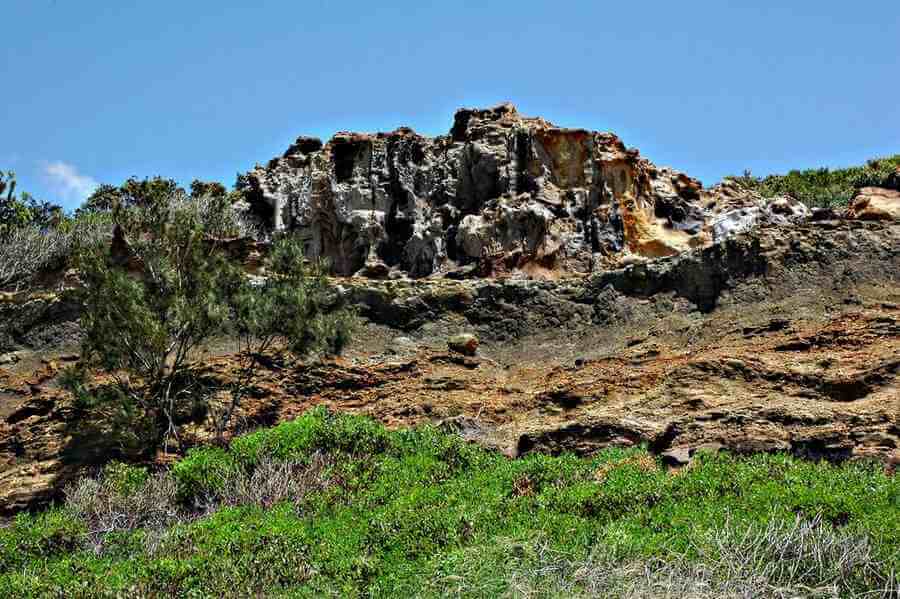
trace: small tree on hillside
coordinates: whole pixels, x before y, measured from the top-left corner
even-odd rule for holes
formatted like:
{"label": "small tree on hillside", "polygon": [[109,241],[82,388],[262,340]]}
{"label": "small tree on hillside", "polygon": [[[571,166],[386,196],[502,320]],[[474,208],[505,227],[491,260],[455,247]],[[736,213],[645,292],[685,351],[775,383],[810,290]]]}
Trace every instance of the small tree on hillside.
{"label": "small tree on hillside", "polygon": [[158,176],[152,178],[138,179],[132,176],[119,186],[104,184],[99,185],[78,210],[78,212],[111,212],[132,207],[143,208],[170,203],[174,200],[185,197],[186,193],[173,179],[166,179]]}
{"label": "small tree on hillside", "polygon": [[[292,239],[280,240],[272,254],[274,271],[269,282],[254,286],[205,232],[201,215],[188,203],[180,201],[155,201],[145,205],[116,209],[115,220],[120,234],[128,243],[128,260],[112,255],[107,247],[82,248],[76,260],[84,283],[82,325],[85,331],[83,354],[86,363],[101,367],[112,375],[123,397],[140,405],[159,425],[166,438],[174,438],[180,449],[184,449],[177,423],[195,408],[208,404],[208,395],[194,373],[199,351],[211,337],[236,332],[241,340],[242,373],[232,388],[232,402],[236,407],[259,362],[258,352],[269,350],[281,339],[293,350],[304,352],[317,348],[340,349],[347,337],[347,312],[333,296],[319,269],[307,270]],[[235,407],[216,417],[217,428],[224,428]],[[122,267],[126,261],[133,270]]]}
{"label": "small tree on hillside", "polygon": [[261,281],[244,280],[230,299],[233,321],[232,331],[236,339],[239,368],[237,375],[230,387],[230,400],[224,407],[212,414],[217,436],[221,439],[228,422],[246,394],[264,355],[274,347],[284,347],[295,355],[303,356],[316,352],[330,355],[339,354],[349,340],[354,324],[352,313],[343,307],[341,300],[329,283],[327,277],[327,265],[322,262],[307,262],[302,253],[302,243],[290,238],[284,238],[275,242],[266,264],[268,277]]}

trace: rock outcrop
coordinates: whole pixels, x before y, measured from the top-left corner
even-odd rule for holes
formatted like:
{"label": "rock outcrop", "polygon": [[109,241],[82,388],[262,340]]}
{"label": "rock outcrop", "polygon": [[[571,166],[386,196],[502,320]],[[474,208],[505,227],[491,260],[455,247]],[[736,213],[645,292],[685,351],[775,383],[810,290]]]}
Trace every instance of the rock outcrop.
{"label": "rock outcrop", "polygon": [[900,220],[900,191],[876,187],[866,187],[859,190],[851,203],[848,213],[848,217],[862,220]]}
{"label": "rock outcrop", "polygon": [[[810,209],[789,197],[765,198],[730,179],[708,190],[682,173],[654,166],[611,134],[561,128],[503,105],[490,110],[459,110],[449,135],[428,139],[406,129],[371,135],[340,133],[327,143],[301,137],[283,156],[248,174],[246,191],[253,209],[276,229],[290,229],[305,238],[308,255],[328,257],[342,279],[334,283],[359,312],[361,328],[347,357],[319,364],[267,359],[226,434],[287,420],[314,406],[365,414],[394,427],[431,423],[514,457],[537,451],[591,454],[604,447],[644,444],[670,464],[685,465],[698,451],[785,452],[818,460],[881,459],[894,471],[900,452],[900,171],[881,188],[861,188],[849,209]],[[52,292],[0,294],[0,517],[59,498],[67,483],[114,458],[160,465],[172,459],[156,446],[136,442],[133,424],[103,408],[78,402],[61,384],[81,334],[75,280],[54,283]],[[240,360],[216,340],[199,371],[204,384],[226,390],[240,374]],[[265,240],[208,239],[255,276],[270,245]],[[112,240],[111,257],[124,267],[139,271],[139,257],[119,229]],[[208,442],[216,433],[200,411],[182,427],[191,443]]]}
{"label": "rock outcrop", "polygon": [[[537,451],[592,453],[604,447],[643,444],[678,464],[707,447],[739,452],[779,451],[834,461],[857,458],[896,459],[900,446],[900,221],[839,219],[819,220],[788,228],[761,227],[680,255],[562,280],[469,279],[379,280],[352,278],[338,282],[359,310],[362,328],[345,358],[320,364],[267,360],[229,433],[288,420],[315,405],[372,416],[393,427],[430,423],[458,431],[465,438],[516,456]],[[0,517],[59,498],[66,484],[113,458],[163,464],[172,458],[133,442],[133,424],[105,407],[79,403],[61,384],[66,368],[79,358],[71,344],[77,331],[77,308],[65,295],[0,300],[0,324],[9,327],[9,339],[17,359],[0,366]],[[204,364],[203,381],[229,386],[242,364],[225,345],[213,347]],[[183,430],[199,443],[214,437],[209,419],[199,412]]]}
{"label": "rock outcrop", "polygon": [[325,145],[318,139],[301,137],[281,156],[247,174],[251,204],[276,230],[291,229],[305,238],[308,255],[330,258],[335,273],[346,276],[357,273],[384,278],[390,269],[415,278],[445,272],[489,258],[500,258],[514,270],[525,273],[583,273],[640,259],[674,255],[765,222],[784,222],[809,216],[804,205],[784,198],[776,205],[735,186],[719,186],[705,191],[699,181],[671,169],[655,166],[612,134],[558,127],[542,119],[523,117],[509,103],[489,109],[462,109],[457,112],[449,135],[427,139],[406,128],[379,134],[338,133]]}

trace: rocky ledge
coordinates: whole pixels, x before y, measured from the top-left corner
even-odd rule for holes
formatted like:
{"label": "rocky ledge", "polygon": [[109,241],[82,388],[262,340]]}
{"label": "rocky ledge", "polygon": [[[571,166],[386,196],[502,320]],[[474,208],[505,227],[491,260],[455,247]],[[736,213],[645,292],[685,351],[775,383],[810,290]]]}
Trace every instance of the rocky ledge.
{"label": "rocky ledge", "polygon": [[786,197],[768,201],[731,183],[705,189],[699,181],[669,168],[655,166],[611,133],[559,127],[542,119],[523,117],[510,103],[487,109],[460,109],[448,135],[426,138],[407,128],[378,134],[338,133],[328,143],[302,136],[281,156],[245,176],[251,208],[275,230],[291,230],[305,238],[308,255],[329,258],[337,275],[398,276],[460,275],[459,267],[481,266],[461,273],[488,275],[497,267],[532,278],[550,278],[563,274],[586,273],[644,259],[674,255],[690,249],[703,247],[762,222],[788,223],[807,219],[811,213],[804,205]]}
{"label": "rocky ledge", "polygon": [[[453,428],[468,439],[516,456],[536,451],[592,453],[604,447],[643,444],[673,462],[686,462],[697,449],[721,447],[736,452],[781,451],[818,459],[879,459],[892,469],[900,457],[900,222],[879,220],[816,221],[790,228],[760,228],[684,254],[585,276],[552,281],[503,279],[339,280],[365,322],[346,357],[332,363],[302,364],[273,360],[235,420],[235,432],[287,420],[315,405],[370,415],[393,427],[432,423]],[[57,347],[77,326],[77,313],[65,298],[48,295],[0,302],[0,317],[17,324],[9,333],[19,350],[0,369],[0,515],[55,499],[68,482],[110,459],[167,461],[155,448],[124,443],[121,419],[106,411],[90,412],[60,386],[60,376],[78,357],[71,348]],[[227,384],[237,365],[228,347],[211,347],[208,380]],[[185,429],[202,442],[213,434],[202,415]]]}
{"label": "rocky ledge", "polygon": [[[252,208],[276,229],[289,229],[306,238],[308,254],[330,258],[338,278],[334,281],[359,311],[363,326],[345,359],[307,365],[273,356],[227,434],[288,420],[314,405],[370,415],[393,427],[432,422],[514,457],[536,451],[590,454],[604,447],[644,444],[674,465],[687,463],[698,449],[787,452],[819,460],[878,459],[893,473],[900,460],[900,171],[883,188],[861,188],[846,211],[812,211],[788,197],[764,199],[732,183],[705,189],[694,179],[646,161],[611,134],[559,128],[504,105],[488,110],[459,110],[450,134],[430,140],[403,128],[387,135],[339,134],[326,144],[303,137],[282,156],[245,177]],[[57,499],[68,482],[113,458],[160,464],[172,459],[159,448],[134,442],[134,431],[117,412],[79,404],[60,384],[66,368],[78,359],[79,308],[64,277],[42,293],[0,294],[0,516]],[[202,371],[205,382],[226,388],[237,364],[228,339],[212,344]],[[269,245],[264,240],[214,240],[255,276]],[[208,418],[186,414],[185,431],[199,444],[212,438]],[[112,256],[127,268],[132,257],[121,234],[113,243]]]}

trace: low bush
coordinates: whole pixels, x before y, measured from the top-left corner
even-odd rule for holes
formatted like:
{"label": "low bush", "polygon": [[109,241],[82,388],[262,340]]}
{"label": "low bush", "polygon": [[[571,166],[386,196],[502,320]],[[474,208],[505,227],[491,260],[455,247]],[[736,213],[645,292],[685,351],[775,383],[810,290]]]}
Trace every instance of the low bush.
{"label": "low bush", "polygon": [[748,170],[742,176],[729,178],[743,186],[756,191],[765,197],[781,195],[789,195],[811,207],[833,208],[847,206],[858,188],[870,186],[885,186],[891,176],[900,165],[900,154],[892,156],[870,160],[866,165],[841,169],[830,169],[826,168],[802,170],[793,170],[785,175],[770,175],[762,178],[754,177]]}
{"label": "low bush", "polygon": [[116,212],[129,211],[142,217],[145,225],[159,212],[180,212],[189,211],[200,222],[205,233],[214,238],[255,237],[263,233],[248,211],[239,208],[243,195],[238,192],[228,192],[221,183],[193,180],[189,192],[178,185],[176,181],[158,176],[144,179],[130,178],[118,186],[107,184],[100,185],[76,212],[77,216],[112,214]]}
{"label": "low bush", "polygon": [[168,471],[156,474],[115,465],[95,481],[82,481],[63,506],[39,515],[23,515],[0,533],[0,592],[20,596],[92,594],[98,596],[129,594],[191,596],[506,596],[679,597],[896,596],[900,559],[900,482],[873,463],[836,465],[807,462],[783,455],[737,456],[704,454],[678,473],[669,473],[645,449],[608,449],[591,458],[533,455],[515,461],[429,427],[391,432],[367,419],[316,409],[295,420],[233,440],[229,448],[195,449]]}
{"label": "low bush", "polygon": [[325,455],[348,454],[355,456],[370,455],[385,451],[391,442],[391,437],[385,429],[370,419],[352,415],[334,416],[322,408],[315,408],[293,421],[285,422],[274,428],[260,430],[234,439],[228,451],[218,447],[205,447],[193,449],[173,467],[172,474],[177,482],[179,497],[186,502],[196,502],[203,498],[222,496],[222,490],[239,476],[252,475],[261,463],[284,462],[299,466],[311,464]]}
{"label": "low bush", "polygon": [[18,291],[29,288],[42,273],[67,267],[74,248],[91,244],[102,238],[107,239],[112,229],[108,216],[93,215],[74,218],[65,215],[62,208],[51,203],[39,201],[26,192],[16,193],[17,180],[14,173],[0,171],[0,290]]}
{"label": "low bush", "polygon": [[[189,213],[207,236],[217,239],[240,237],[261,237],[262,229],[246,210],[241,209],[241,193],[227,192],[222,184],[193,181],[190,195],[172,180],[158,177],[140,180],[131,178],[120,186],[101,185],[74,215],[66,215],[59,206],[36,200],[27,193],[15,194],[16,182],[14,173],[0,172],[0,289],[21,290],[29,288],[43,273],[69,267],[75,251],[110,243],[116,212],[128,212],[133,217],[128,220],[139,229],[152,227],[154,215],[177,212]],[[141,231],[131,231],[139,236]]]}
{"label": "low bush", "polygon": [[298,506],[308,494],[323,490],[331,484],[330,472],[333,465],[333,458],[325,454],[315,453],[309,459],[302,462],[296,461],[280,461],[267,457],[262,458],[251,471],[236,470],[229,476],[225,477],[214,494],[209,495],[204,503],[206,511],[212,511],[223,505],[239,506],[250,505],[269,508],[285,502]]}
{"label": "low bush", "polygon": [[45,231],[33,225],[13,228],[0,238],[0,287],[17,291],[27,287],[36,276],[43,272],[62,267],[70,253],[71,240],[68,235],[56,229]]}
{"label": "low bush", "polygon": [[70,512],[60,509],[52,509],[37,515],[19,514],[9,527],[0,528],[0,572],[11,572],[17,569],[31,569],[38,565],[45,559],[77,551],[82,545],[87,531],[85,523],[81,519],[74,517]]}
{"label": "low bush", "polygon": [[182,514],[176,501],[174,479],[166,474],[149,474],[146,469],[112,462],[99,477],[82,479],[66,489],[66,507],[85,523],[88,533],[99,546],[109,533],[134,531],[140,528],[159,530],[179,520]]}
{"label": "low bush", "polygon": [[872,568],[877,562],[866,539],[824,525],[819,521],[797,519],[792,522],[773,521],[767,525],[740,531],[727,527],[711,531],[711,538],[696,541],[704,553],[700,559],[690,560],[680,557],[664,559],[655,557],[622,561],[602,546],[595,546],[585,559],[574,559],[568,554],[556,550],[542,537],[519,544],[502,538],[498,543],[456,554],[429,583],[434,590],[441,589],[448,595],[475,596],[494,596],[505,593],[519,597],[688,597],[703,599],[765,597],[838,597],[856,595],[852,590],[873,589],[867,596],[895,596],[900,590],[900,580],[895,573],[886,573]]}

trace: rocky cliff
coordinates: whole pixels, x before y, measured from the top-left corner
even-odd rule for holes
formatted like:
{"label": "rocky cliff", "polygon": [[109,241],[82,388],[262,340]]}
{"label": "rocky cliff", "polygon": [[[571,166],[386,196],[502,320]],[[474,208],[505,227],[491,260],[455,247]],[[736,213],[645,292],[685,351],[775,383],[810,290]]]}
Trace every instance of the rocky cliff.
{"label": "rocky cliff", "polygon": [[788,199],[767,202],[731,185],[705,190],[699,181],[669,168],[655,166],[613,134],[558,127],[542,119],[523,117],[510,103],[487,109],[460,109],[448,135],[427,139],[406,128],[379,134],[339,133],[324,145],[318,139],[301,137],[281,156],[247,174],[249,196],[255,209],[276,230],[292,229],[306,239],[308,255],[329,258],[336,274],[421,277],[437,274],[491,274],[475,271],[498,268],[537,278],[590,271],[641,259],[672,255],[713,242],[761,221],[803,220],[809,213],[805,206]]}
{"label": "rocky cliff", "polygon": [[[701,447],[745,453],[776,451],[817,459],[879,458],[892,471],[900,461],[900,169],[883,187],[860,188],[847,210],[814,212],[786,197],[766,200],[733,183],[704,190],[695,179],[651,164],[610,134],[559,128],[504,107],[458,113],[450,135],[429,140],[405,129],[378,135],[339,134],[326,144],[303,137],[284,155],[247,176],[253,207],[276,228],[293,230],[307,238],[309,253],[330,257],[338,274],[365,274],[335,281],[361,315],[361,328],[344,359],[304,364],[284,355],[268,361],[227,434],[291,419],[314,405],[369,415],[393,427],[432,423],[515,457],[535,451],[591,454],[604,447],[645,444],[669,463],[684,464]],[[160,447],[135,444],[132,424],[109,403],[82,403],[62,385],[68,368],[78,360],[79,306],[65,279],[35,293],[0,294],[0,516],[57,499],[68,482],[113,458],[157,465],[172,459]],[[227,389],[241,366],[228,339],[211,344],[200,372],[205,383]],[[257,276],[267,242],[237,238],[215,243]],[[200,411],[183,428],[195,443],[207,442],[215,432]],[[112,257],[126,266],[131,259],[125,238],[113,243]],[[462,353],[447,350],[460,334],[479,343]]]}
{"label": "rocky cliff", "polygon": [[[344,279],[339,282],[358,307],[363,326],[343,359],[315,364],[276,359],[268,363],[233,422],[234,432],[287,420],[315,405],[372,416],[393,427],[428,423],[451,427],[466,438],[516,456],[535,451],[592,453],[604,447],[644,444],[667,459],[683,462],[698,448],[718,447],[741,453],[780,451],[817,459],[873,458],[900,463],[900,220],[872,219],[818,220],[794,227],[761,227],[681,255],[559,281],[515,280],[511,278],[390,280]],[[79,358],[74,348],[58,344],[76,329],[77,310],[65,298],[49,294],[0,300],[0,322],[16,322],[11,338],[23,348],[0,364],[0,516],[56,498],[70,481],[112,458],[163,463],[171,457],[133,443],[128,421],[106,403],[82,405],[61,384],[63,374]],[[227,343],[211,347],[203,368],[203,381],[226,388],[241,366]],[[476,334],[480,342],[475,357],[448,351],[448,341],[461,332]],[[183,430],[201,442],[213,435],[209,419],[200,414]]]}

